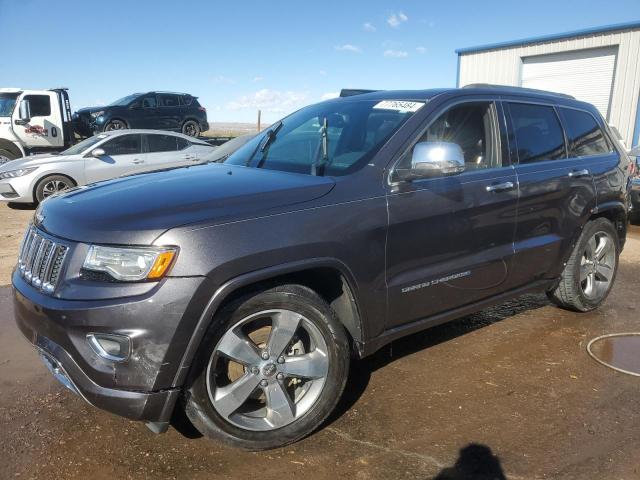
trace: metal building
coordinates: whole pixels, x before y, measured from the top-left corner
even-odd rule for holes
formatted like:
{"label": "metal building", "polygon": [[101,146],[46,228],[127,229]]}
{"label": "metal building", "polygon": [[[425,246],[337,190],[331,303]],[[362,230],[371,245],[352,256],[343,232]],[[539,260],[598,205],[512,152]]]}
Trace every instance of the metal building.
{"label": "metal building", "polygon": [[592,103],[598,108],[609,123],[617,128],[629,148],[640,143],[640,22],[633,22],[487,45],[456,50],[458,57],[457,85],[462,86],[474,83],[487,83],[534,88],[570,94],[581,100]]}

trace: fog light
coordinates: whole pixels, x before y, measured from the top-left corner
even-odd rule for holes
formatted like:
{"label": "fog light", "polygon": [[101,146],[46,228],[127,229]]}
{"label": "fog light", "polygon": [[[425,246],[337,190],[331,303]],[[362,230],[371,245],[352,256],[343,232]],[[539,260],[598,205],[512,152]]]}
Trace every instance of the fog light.
{"label": "fog light", "polygon": [[131,349],[131,339],[127,336],[123,335],[96,333],[87,334],[87,341],[96,354],[105,359],[116,362],[124,361],[129,357]]}

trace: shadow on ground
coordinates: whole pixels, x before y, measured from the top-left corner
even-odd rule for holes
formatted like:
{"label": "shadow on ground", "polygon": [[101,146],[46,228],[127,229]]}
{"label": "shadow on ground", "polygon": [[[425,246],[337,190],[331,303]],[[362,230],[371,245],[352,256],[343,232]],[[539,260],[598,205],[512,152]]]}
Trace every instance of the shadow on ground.
{"label": "shadow on ground", "polygon": [[432,480],[506,480],[506,476],[502,468],[501,463],[497,455],[493,454],[492,450],[485,445],[472,443],[461,449],[460,449],[458,458],[453,466],[442,469]]}

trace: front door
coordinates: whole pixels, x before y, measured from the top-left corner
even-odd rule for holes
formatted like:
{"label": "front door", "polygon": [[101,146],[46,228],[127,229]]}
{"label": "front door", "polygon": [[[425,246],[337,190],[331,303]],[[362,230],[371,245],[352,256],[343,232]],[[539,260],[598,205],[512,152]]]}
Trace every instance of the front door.
{"label": "front door", "polygon": [[[491,296],[509,286],[518,195],[515,171],[509,163],[508,150],[504,144],[506,134],[501,107],[493,101],[480,99],[452,105],[437,114],[417,141],[457,143],[465,156],[465,171],[457,175],[401,182],[391,174],[392,184],[388,197],[389,228],[387,246],[388,328],[423,319]],[[393,170],[405,169],[413,150],[409,149]]]}
{"label": "front door", "polygon": [[40,94],[25,94],[20,100],[20,102],[28,102],[30,119],[25,123],[20,119],[20,107],[18,104],[14,109],[12,119],[13,129],[16,135],[23,144],[30,149],[33,148],[56,148],[64,146],[64,136],[62,116],[59,106],[57,92],[44,92]]}
{"label": "front door", "polygon": [[98,147],[105,151],[105,155],[98,158],[89,155],[85,159],[85,171],[87,183],[95,182],[115,178],[144,169],[145,156],[142,151],[142,139],[140,134],[127,134],[116,136]]}

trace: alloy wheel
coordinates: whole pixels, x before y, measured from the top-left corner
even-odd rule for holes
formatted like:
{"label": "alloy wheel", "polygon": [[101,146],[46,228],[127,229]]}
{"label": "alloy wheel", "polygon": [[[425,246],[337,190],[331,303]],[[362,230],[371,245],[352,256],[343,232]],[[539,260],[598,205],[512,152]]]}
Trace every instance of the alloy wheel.
{"label": "alloy wheel", "polygon": [[105,128],[105,131],[119,130],[126,129],[126,125],[122,122],[118,120],[114,120],[114,121],[109,122]]}
{"label": "alloy wheel", "polygon": [[63,181],[59,180],[50,180],[44,184],[42,192],[44,198],[48,197],[53,194],[66,190],[70,188],[69,184]]}
{"label": "alloy wheel", "polygon": [[283,309],[262,311],[248,316],[233,325],[220,339],[209,360],[206,375],[208,396],[216,412],[233,425],[247,430],[268,431],[283,427],[302,417],[317,401],[323,389],[329,369],[328,348],[320,331],[310,320],[295,312]]}
{"label": "alloy wheel", "polygon": [[580,263],[580,285],[583,292],[586,297],[591,300],[597,300],[605,296],[608,291],[614,276],[616,257],[616,251],[613,238],[607,232],[599,231],[592,236],[588,241]]}

